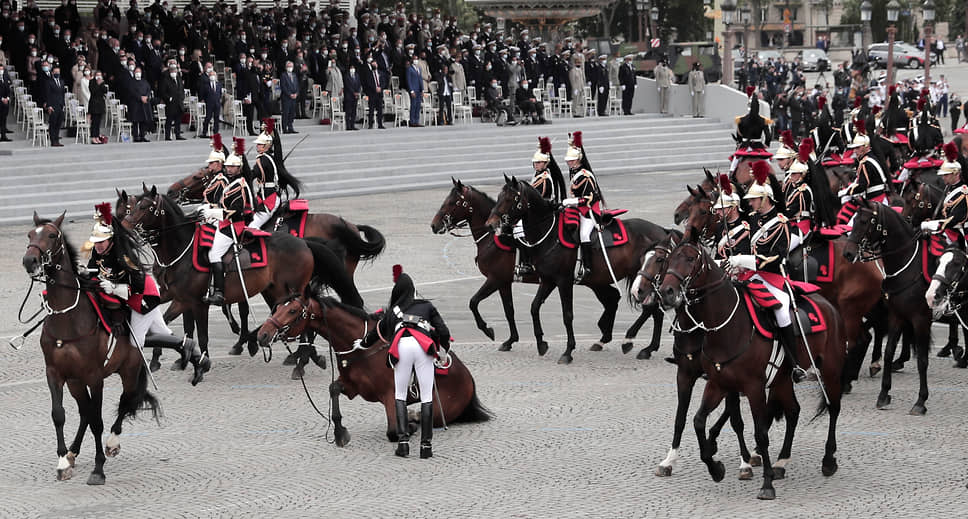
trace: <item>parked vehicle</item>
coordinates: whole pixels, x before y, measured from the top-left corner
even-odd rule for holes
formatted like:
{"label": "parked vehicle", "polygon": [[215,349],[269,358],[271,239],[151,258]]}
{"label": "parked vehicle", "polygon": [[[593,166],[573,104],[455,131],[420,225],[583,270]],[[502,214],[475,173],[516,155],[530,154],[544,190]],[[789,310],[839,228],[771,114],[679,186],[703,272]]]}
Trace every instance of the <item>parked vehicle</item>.
{"label": "parked vehicle", "polygon": [[825,71],[829,70],[829,59],[825,51],[814,48],[812,49],[805,49],[799,52],[798,55],[800,57],[803,70],[808,71]]}
{"label": "parked vehicle", "polygon": [[[895,42],[893,51],[894,65],[898,67],[919,68],[923,68],[924,64],[925,51],[921,50],[914,46],[903,42]],[[876,43],[868,46],[868,55],[870,60],[875,63],[878,68],[886,68],[887,64],[888,48],[888,43]],[[931,55],[931,64],[937,63],[937,57],[933,52]]]}

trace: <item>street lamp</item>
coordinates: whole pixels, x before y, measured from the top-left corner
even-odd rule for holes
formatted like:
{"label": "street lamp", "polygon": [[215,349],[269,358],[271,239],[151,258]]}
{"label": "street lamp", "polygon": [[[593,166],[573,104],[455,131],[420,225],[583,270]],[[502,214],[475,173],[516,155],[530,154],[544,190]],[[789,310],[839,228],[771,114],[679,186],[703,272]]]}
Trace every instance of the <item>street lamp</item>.
{"label": "street lamp", "polygon": [[887,77],[887,84],[890,85],[894,84],[894,75],[893,77],[894,67],[893,50],[895,38],[896,30],[895,24],[897,20],[901,6],[897,0],[891,0],[887,5],[887,20],[891,23],[887,29],[888,37]]}
{"label": "street lamp", "polygon": [[872,40],[870,23],[872,12],[872,5],[870,0],[864,0],[860,6],[861,21],[863,22],[863,31],[862,46],[865,53]]}
{"label": "street lamp", "polygon": [[924,46],[925,50],[924,75],[924,86],[929,88],[930,82],[930,74],[931,54],[933,46],[931,42],[931,35],[933,27],[932,23],[935,18],[935,5],[932,0],[926,0],[922,6],[922,12],[925,24],[924,31]]}
{"label": "street lamp", "polygon": [[645,27],[645,14],[649,7],[649,0],[636,0],[635,4],[638,15],[639,29],[640,41],[648,41],[645,36],[646,32]]}
{"label": "street lamp", "polygon": [[733,79],[733,64],[730,26],[733,21],[733,16],[737,7],[737,0],[720,0],[720,8],[725,29],[724,32],[724,54],[723,59],[727,65],[724,68],[723,83],[731,88]]}
{"label": "street lamp", "polygon": [[744,27],[742,38],[742,44],[744,52],[748,54],[747,37],[749,30],[749,26],[751,19],[751,8],[747,5],[742,6],[744,7],[739,8],[740,16],[740,20]]}
{"label": "street lamp", "polygon": [[657,25],[659,18],[659,11],[658,7],[653,5],[649,11],[650,17],[650,30],[654,39],[658,37],[656,30]]}

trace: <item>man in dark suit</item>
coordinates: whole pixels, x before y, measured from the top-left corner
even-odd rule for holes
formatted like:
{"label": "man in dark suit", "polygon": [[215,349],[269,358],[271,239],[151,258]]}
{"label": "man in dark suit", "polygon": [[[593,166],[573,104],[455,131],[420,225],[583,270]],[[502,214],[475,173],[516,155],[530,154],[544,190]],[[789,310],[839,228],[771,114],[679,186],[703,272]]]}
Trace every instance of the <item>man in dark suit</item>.
{"label": "man in dark suit", "polygon": [[438,124],[443,125],[452,125],[453,121],[452,108],[453,84],[450,72],[450,67],[446,62],[440,64],[440,71],[435,78],[438,84],[439,105]]}
{"label": "man in dark suit", "polygon": [[356,126],[358,101],[362,88],[360,77],[357,73],[355,65],[351,65],[347,70],[344,79],[344,108],[346,120],[346,129],[350,131],[358,130]]}
{"label": "man in dark suit", "polygon": [[168,72],[160,79],[159,84],[158,97],[165,105],[166,118],[165,127],[165,140],[171,140],[173,131],[176,140],[184,140],[181,134],[181,122],[183,110],[184,92],[183,79],[176,62],[170,62]]}
{"label": "man in dark suit", "polygon": [[153,120],[152,111],[150,102],[151,94],[151,89],[147,81],[143,76],[142,69],[139,67],[135,69],[133,78],[127,83],[128,93],[127,97],[128,117],[132,124],[132,136],[134,142],[149,142],[146,135]]}
{"label": "man in dark suit", "polygon": [[410,111],[408,125],[410,127],[421,127],[419,121],[422,98],[423,79],[419,68],[416,63],[412,58],[408,58],[407,63],[406,78],[410,96]]}
{"label": "man in dark suit", "polygon": [[62,147],[59,134],[64,118],[63,112],[65,104],[65,86],[60,76],[60,67],[55,64],[52,69],[50,75],[43,77],[44,85],[42,90],[44,95],[43,104],[45,110],[48,114],[49,133],[51,146],[56,147]]}
{"label": "man in dark suit", "polygon": [[299,92],[299,87],[300,81],[292,61],[285,62],[285,69],[280,75],[281,98],[282,112],[282,121],[283,133],[290,134],[296,133],[293,128],[293,122],[296,115]]}
{"label": "man in dark suit", "polygon": [[636,78],[633,64],[632,63],[632,54],[625,56],[622,64],[619,69],[619,77],[620,89],[622,93],[622,111],[624,115],[632,115],[631,111],[636,83]]}
{"label": "man in dark suit", "polygon": [[236,98],[242,102],[243,113],[246,120],[246,127],[249,135],[254,136],[258,135],[253,128],[254,111],[258,100],[259,84],[259,79],[254,68],[254,61],[252,57],[247,58],[246,66],[239,69],[236,80]]}
{"label": "man in dark suit", "polygon": [[360,76],[363,83],[363,91],[369,97],[368,106],[367,127],[372,130],[374,122],[374,114],[379,128],[384,130],[383,119],[383,89],[387,87],[387,79],[386,72],[380,69],[377,60],[373,60],[370,64],[369,72]]}
{"label": "man in dark suit", "polygon": [[12,83],[10,78],[5,69],[4,64],[0,63],[0,142],[9,142],[10,140],[7,136],[6,122],[9,111],[12,95]]}
{"label": "man in dark suit", "polygon": [[199,85],[199,98],[205,103],[206,109],[205,119],[200,129],[201,134],[200,137],[204,138],[208,137],[207,131],[211,120],[212,134],[219,133],[219,124],[223,87],[217,80],[216,72],[213,70],[209,73],[207,81],[201,81]]}
{"label": "man in dark suit", "polygon": [[546,124],[547,122],[544,116],[544,105],[534,97],[529,80],[526,77],[521,79],[520,86],[515,91],[515,103],[522,112],[523,117],[531,117],[533,121],[539,124]]}

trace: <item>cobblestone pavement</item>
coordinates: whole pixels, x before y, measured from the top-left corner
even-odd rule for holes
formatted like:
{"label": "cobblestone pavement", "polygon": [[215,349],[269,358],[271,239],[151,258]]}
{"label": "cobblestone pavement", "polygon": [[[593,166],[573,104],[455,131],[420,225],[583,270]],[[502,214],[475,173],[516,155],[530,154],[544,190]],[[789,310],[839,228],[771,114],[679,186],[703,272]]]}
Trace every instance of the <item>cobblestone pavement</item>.
{"label": "cobblestone pavement", "polygon": [[[389,238],[386,254],[358,271],[357,281],[371,309],[383,304],[389,293],[391,264],[402,263],[418,282],[421,294],[434,300],[452,328],[460,354],[475,376],[480,400],[497,415],[488,423],[456,425],[436,432],[434,459],[397,459],[385,437],[385,416],[378,404],[343,400],[344,421],[353,438],[345,449],[330,444],[327,423],[313,412],[298,381],[291,381],[279,349],[271,365],[258,358],[226,356],[231,340],[226,326],[214,315],[214,370],[195,389],[187,383],[187,374],[165,369],[155,373],[165,414],[159,425],[144,419],[126,425],[120,457],[107,460],[107,486],[91,488],[83,483],[93,466],[92,439],[85,440],[73,481],[55,482],[56,454],[43,363],[35,337],[20,351],[0,346],[0,412],[5,440],[0,444],[0,516],[7,517],[450,517],[786,517],[964,517],[968,511],[966,496],[965,414],[966,372],[932,356],[930,371],[931,396],[925,418],[906,415],[918,388],[912,363],[895,378],[894,405],[887,412],[873,409],[880,380],[864,377],[845,400],[839,431],[839,473],[828,479],[819,473],[827,418],[807,422],[818,397],[810,386],[798,390],[804,410],[787,479],[776,483],[778,500],[764,503],[754,499],[761,480],[737,481],[738,454],[733,433],[724,432],[719,455],[729,467],[725,481],[714,484],[699,460],[694,433],[687,422],[681,460],[670,479],[652,475],[669,448],[675,404],[674,367],[660,360],[671,351],[671,335],[665,334],[658,356],[642,362],[621,353],[616,342],[601,352],[590,352],[598,307],[589,290],[577,289],[576,326],[580,344],[571,367],[554,364],[565,343],[557,298],[551,297],[542,315],[553,348],[546,357],[537,357],[527,311],[534,287],[515,286],[515,300],[522,340],[507,354],[475,329],[466,302],[482,281],[474,265],[472,239],[431,235],[428,224],[446,192],[438,190],[315,201],[312,207],[376,226]],[[607,178],[604,188],[611,207],[629,207],[632,214],[667,225],[687,181],[698,181],[697,173],[655,173]],[[14,318],[28,280],[20,264],[27,226],[15,226],[0,231],[0,337],[23,331]],[[324,413],[331,372],[310,367],[305,381]],[[508,334],[496,295],[481,306],[501,342]],[[112,420],[120,382],[112,376],[106,388],[105,416]],[[79,246],[90,229],[86,219],[67,226],[68,235]],[[616,335],[632,323],[633,311],[622,305]],[[77,426],[76,408],[68,401],[68,431]],[[782,438],[780,423],[772,431],[774,454]],[[944,329],[935,328],[935,342],[942,342]],[[747,440],[752,442],[752,424],[747,420]],[[265,307],[256,307],[257,318],[265,318]]]}

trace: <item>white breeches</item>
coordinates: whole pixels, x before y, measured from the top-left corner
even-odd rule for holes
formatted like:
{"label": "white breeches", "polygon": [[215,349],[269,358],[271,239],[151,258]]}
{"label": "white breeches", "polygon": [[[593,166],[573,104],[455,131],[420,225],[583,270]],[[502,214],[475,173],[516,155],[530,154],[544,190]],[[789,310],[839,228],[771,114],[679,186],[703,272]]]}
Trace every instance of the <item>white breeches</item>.
{"label": "white breeches", "polygon": [[516,239],[521,239],[525,238],[525,233],[523,227],[523,221],[518,221],[514,226],[512,232],[512,236]]}
{"label": "white breeches", "polygon": [[791,325],[792,321],[790,311],[790,297],[784,290],[777,288],[763,279],[757,273],[750,278],[759,280],[774,297],[779,301],[781,306],[775,309],[774,313],[777,324],[781,328]]}
{"label": "white breeches", "polygon": [[222,231],[217,231],[214,236],[213,244],[208,253],[208,258],[210,263],[217,263],[221,262],[221,259],[233,244],[232,238],[226,235]]}
{"label": "white breeches", "polygon": [[579,219],[579,229],[580,241],[583,243],[589,243],[591,240],[591,234],[595,227],[595,221],[589,217],[581,216]]}
{"label": "white breeches", "polygon": [[432,356],[423,351],[420,345],[414,337],[406,336],[399,339],[397,349],[399,359],[394,368],[395,392],[395,399],[406,401],[409,387],[411,371],[415,371],[420,393],[421,403],[428,403],[432,401],[435,370]]}
{"label": "white breeches", "polygon": [[254,213],[252,221],[248,226],[255,229],[259,229],[273,217],[274,211],[266,210],[264,209]]}
{"label": "white breeches", "polygon": [[153,334],[170,335],[174,334],[165,322],[160,308],[157,307],[144,315],[132,310],[130,321],[130,337],[132,342],[138,347],[144,348],[145,339],[149,332]]}

